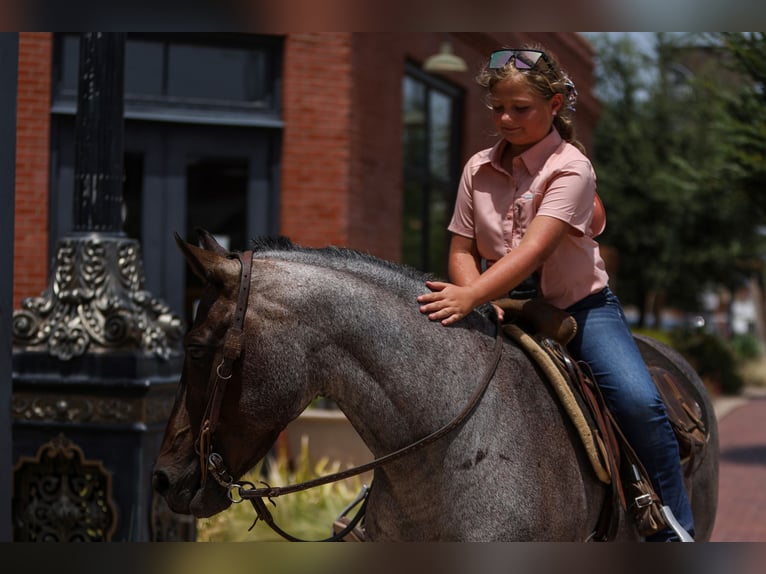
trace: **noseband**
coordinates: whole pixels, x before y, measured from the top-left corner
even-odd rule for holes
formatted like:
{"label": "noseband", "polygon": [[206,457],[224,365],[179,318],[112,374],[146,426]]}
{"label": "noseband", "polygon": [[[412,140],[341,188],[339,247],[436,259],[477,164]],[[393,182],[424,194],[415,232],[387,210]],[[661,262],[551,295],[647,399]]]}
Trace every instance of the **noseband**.
{"label": "noseband", "polygon": [[[251,483],[244,481],[237,483],[227,468],[221,455],[213,451],[212,438],[218,424],[221,403],[228,381],[232,376],[232,367],[241,355],[244,337],[243,329],[249,296],[253,252],[229,253],[230,258],[239,258],[241,265],[240,285],[233,322],[226,333],[220,355],[220,361],[211,373],[208,389],[207,403],[195,448],[200,460],[203,488],[209,473],[223,487],[227,489],[229,499],[236,504],[249,499],[258,517],[265,522],[276,532],[286,539],[292,541],[302,541],[285,532],[276,525],[263,500],[346,479],[369,471],[417,451],[441,438],[461,426],[475,410],[494,376],[502,356],[502,330],[498,321],[493,355],[480,384],[462,411],[450,422],[428,435],[402,448],[362,465],[290,486],[257,488]],[[361,516],[361,512],[346,528],[326,541],[342,539],[354,526]],[[362,508],[367,504],[365,497]]]}

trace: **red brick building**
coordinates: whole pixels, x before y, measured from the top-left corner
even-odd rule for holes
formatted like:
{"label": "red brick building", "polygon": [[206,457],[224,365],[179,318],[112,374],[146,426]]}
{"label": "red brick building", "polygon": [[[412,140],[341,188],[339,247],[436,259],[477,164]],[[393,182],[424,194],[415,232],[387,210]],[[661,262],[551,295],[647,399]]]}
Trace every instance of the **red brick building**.
{"label": "red brick building", "polygon": [[[172,239],[173,231],[189,235],[195,226],[208,228],[238,249],[253,235],[280,233],[305,246],[343,245],[438,272],[442,269],[447,237],[443,229],[462,164],[472,153],[493,143],[489,116],[473,77],[488,53],[497,47],[541,43],[555,53],[578,87],[577,130],[587,148],[599,108],[593,93],[593,50],[584,37],[574,33],[356,33],[345,32],[273,35],[207,34],[129,34],[126,59],[125,166],[126,233],[142,240],[148,290],[180,312],[184,303],[185,271]],[[20,33],[19,60],[15,228],[14,309],[26,296],[37,296],[45,289],[57,239],[71,231],[73,132],[76,97],[77,36],[46,33]],[[421,66],[448,39],[457,55],[466,61],[468,72],[428,73]]]}

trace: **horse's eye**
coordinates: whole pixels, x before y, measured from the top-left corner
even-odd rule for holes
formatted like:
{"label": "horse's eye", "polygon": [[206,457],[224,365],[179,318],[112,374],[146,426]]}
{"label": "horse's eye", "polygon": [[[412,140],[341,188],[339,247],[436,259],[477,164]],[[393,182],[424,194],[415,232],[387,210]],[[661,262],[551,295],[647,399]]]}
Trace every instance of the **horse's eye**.
{"label": "horse's eye", "polygon": [[188,346],[186,350],[186,354],[192,359],[197,360],[201,360],[206,358],[209,354],[209,350],[207,347],[197,346]]}

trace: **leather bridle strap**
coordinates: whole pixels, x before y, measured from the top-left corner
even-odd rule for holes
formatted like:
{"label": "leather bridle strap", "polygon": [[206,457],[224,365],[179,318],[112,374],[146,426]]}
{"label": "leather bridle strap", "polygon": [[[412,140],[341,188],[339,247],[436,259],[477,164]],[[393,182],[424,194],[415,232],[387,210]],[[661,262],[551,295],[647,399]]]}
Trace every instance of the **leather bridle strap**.
{"label": "leather bridle strap", "polygon": [[[196,445],[199,456],[203,485],[206,481],[210,458],[212,454],[212,437],[217,427],[219,419],[221,402],[228,382],[232,375],[232,367],[234,363],[241,355],[244,337],[244,324],[250,292],[250,280],[252,265],[252,251],[247,251],[243,253],[233,253],[228,256],[232,258],[237,257],[241,264],[240,284],[234,316],[232,323],[226,333],[220,353],[221,358],[211,376],[206,407]],[[220,478],[216,476],[217,481],[221,482]]]}

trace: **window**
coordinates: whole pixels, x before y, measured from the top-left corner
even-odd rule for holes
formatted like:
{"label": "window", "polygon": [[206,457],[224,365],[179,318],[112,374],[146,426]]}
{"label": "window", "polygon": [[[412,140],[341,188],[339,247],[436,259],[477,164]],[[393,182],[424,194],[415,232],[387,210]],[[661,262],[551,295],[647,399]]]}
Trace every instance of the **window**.
{"label": "window", "polygon": [[462,109],[462,93],[454,86],[425,73],[416,66],[408,64],[403,83],[403,112],[404,194],[403,201],[402,260],[405,264],[446,277],[449,235],[446,229],[452,212],[460,170],[459,144],[460,140],[459,125]]}
{"label": "window", "polygon": [[[125,118],[245,125],[281,126],[279,105],[279,76],[281,69],[281,39],[276,36],[263,36],[248,34],[173,34],[129,33],[125,48]],[[55,42],[53,113],[74,113],[76,109],[80,34],[57,34]]]}

